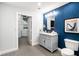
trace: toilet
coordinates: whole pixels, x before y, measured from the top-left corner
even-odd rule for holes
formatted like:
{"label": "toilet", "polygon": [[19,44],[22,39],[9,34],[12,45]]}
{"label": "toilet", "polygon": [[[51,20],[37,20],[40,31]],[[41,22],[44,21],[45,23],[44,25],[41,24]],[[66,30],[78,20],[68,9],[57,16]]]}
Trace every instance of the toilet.
{"label": "toilet", "polygon": [[74,51],[78,51],[79,46],[78,48],[79,45],[79,41],[77,41],[69,39],[64,39],[66,48],[61,49],[61,55],[64,56],[74,56]]}

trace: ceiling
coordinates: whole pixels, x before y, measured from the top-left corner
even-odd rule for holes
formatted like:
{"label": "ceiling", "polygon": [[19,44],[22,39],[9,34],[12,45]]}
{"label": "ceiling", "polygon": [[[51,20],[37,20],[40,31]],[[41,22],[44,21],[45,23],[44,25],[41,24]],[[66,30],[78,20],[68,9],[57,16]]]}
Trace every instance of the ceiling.
{"label": "ceiling", "polygon": [[26,9],[28,11],[34,11],[40,8],[44,8],[49,6],[52,5],[52,6],[55,5],[61,4],[59,5],[64,4],[68,2],[41,2],[41,6],[38,6],[38,2],[3,2],[3,4],[5,4],[19,8],[24,9]]}

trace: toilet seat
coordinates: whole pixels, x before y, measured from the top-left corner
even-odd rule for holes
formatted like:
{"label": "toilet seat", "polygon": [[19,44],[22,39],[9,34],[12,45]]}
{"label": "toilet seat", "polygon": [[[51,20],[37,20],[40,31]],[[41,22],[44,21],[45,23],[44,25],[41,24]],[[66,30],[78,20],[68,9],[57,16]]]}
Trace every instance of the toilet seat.
{"label": "toilet seat", "polygon": [[61,54],[64,56],[73,56],[74,55],[74,51],[70,49],[66,48],[62,48],[64,49],[61,49]]}

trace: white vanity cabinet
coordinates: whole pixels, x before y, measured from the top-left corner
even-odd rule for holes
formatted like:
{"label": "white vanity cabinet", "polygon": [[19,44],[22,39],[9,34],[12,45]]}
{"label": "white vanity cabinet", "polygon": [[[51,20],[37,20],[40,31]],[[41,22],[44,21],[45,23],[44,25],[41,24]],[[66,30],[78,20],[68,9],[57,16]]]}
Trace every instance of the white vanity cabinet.
{"label": "white vanity cabinet", "polygon": [[47,49],[52,52],[58,48],[58,35],[56,34],[51,34],[51,35],[47,33],[46,34],[44,33],[40,33],[39,42],[39,44],[46,48]]}

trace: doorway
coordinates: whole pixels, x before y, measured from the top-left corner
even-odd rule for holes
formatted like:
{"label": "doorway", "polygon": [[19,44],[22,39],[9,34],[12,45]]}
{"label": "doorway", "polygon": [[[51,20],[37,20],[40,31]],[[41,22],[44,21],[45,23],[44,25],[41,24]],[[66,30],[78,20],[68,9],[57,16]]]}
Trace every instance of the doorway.
{"label": "doorway", "polygon": [[25,45],[30,44],[30,42],[32,38],[32,17],[30,16],[25,15],[21,14],[18,14],[18,46],[19,48],[23,46],[27,46]]}

